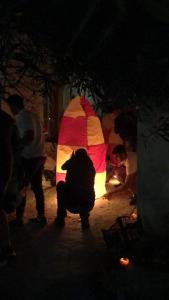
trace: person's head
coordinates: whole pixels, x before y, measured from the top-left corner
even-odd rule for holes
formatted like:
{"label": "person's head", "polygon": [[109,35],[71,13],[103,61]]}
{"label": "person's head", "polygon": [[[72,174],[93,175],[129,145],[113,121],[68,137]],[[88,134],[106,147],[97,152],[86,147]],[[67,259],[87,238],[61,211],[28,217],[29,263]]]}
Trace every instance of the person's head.
{"label": "person's head", "polygon": [[128,138],[132,137],[137,137],[137,119],[136,115],[132,112],[124,112],[120,114],[115,118],[114,130],[117,135],[118,133],[122,140],[130,139]]}
{"label": "person's head", "polygon": [[127,156],[126,150],[124,145],[120,144],[118,145],[114,148],[113,153],[118,161],[121,162],[125,160],[126,160]]}
{"label": "person's head", "polygon": [[87,151],[83,148],[79,148],[81,149],[77,149],[75,153],[76,158],[81,158],[82,159],[87,156]]}
{"label": "person's head", "polygon": [[24,107],[24,99],[20,96],[16,94],[12,94],[14,95],[10,95],[7,99],[6,102],[7,102],[13,114],[13,115],[17,115]]}

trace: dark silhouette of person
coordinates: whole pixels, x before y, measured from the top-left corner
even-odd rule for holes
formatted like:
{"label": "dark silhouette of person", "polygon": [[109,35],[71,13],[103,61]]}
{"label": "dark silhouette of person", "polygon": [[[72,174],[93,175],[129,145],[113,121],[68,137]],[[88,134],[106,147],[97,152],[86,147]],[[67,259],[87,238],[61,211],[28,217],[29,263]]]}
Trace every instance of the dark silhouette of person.
{"label": "dark silhouette of person", "polygon": [[[13,123],[12,133],[11,140],[11,146],[13,158],[12,169],[11,177],[8,184],[4,198],[4,208],[7,213],[10,213],[14,211],[21,204],[26,193],[26,189],[25,174],[20,154],[21,150],[21,146],[19,136],[18,130],[16,125],[14,121]],[[12,222],[10,220],[10,226]]]}
{"label": "dark silhouette of person", "polygon": [[133,148],[136,149],[137,143],[137,116],[136,111],[132,110],[134,111],[123,112],[116,117],[115,122],[115,133],[119,134],[119,135],[123,141],[129,141]]}
{"label": "dark silhouette of person", "polygon": [[[36,203],[37,217],[30,220],[43,225],[46,223],[45,210],[45,202],[43,190],[42,185],[42,176],[44,165],[46,159],[45,152],[44,136],[41,124],[39,120],[36,115],[32,112],[28,111],[24,108],[24,99],[15,93],[14,95],[10,95],[6,101],[8,104],[13,114],[16,118],[16,123],[19,133],[20,140],[22,145],[23,145],[21,153],[22,162],[25,172],[25,176],[27,180],[27,184],[30,183],[35,196]],[[21,205],[17,207],[16,214],[16,222],[19,226],[23,224],[23,217],[25,209],[26,203],[26,197],[24,197]]]}
{"label": "dark silhouette of person", "polygon": [[56,187],[57,191],[57,199],[58,205],[57,212],[57,216],[55,220],[56,225],[63,226],[65,225],[65,218],[67,215],[66,209],[67,210],[73,213],[79,213],[80,215],[82,227],[84,229],[89,228],[89,213],[94,206],[95,198],[94,184],[95,176],[95,169],[92,161],[88,155],[85,149],[81,148],[73,152],[69,160],[68,160],[62,165],[62,169],[67,171],[65,181],[59,181]]}
{"label": "dark silhouette of person", "polygon": [[7,216],[5,209],[4,210],[6,193],[11,178],[13,167],[12,139],[13,123],[13,121],[11,116],[7,113],[1,109],[0,110],[0,165],[0,266],[6,264],[8,256],[15,256],[15,252],[13,249],[8,225]]}

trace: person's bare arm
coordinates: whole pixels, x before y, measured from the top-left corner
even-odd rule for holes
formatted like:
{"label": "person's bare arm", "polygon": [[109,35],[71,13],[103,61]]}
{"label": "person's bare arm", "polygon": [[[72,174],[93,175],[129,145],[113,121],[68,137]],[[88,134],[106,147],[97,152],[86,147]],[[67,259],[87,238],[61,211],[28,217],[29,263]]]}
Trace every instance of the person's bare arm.
{"label": "person's bare arm", "polygon": [[113,176],[114,174],[114,170],[112,170],[109,175],[108,175],[106,179],[106,183],[108,183]]}
{"label": "person's bare arm", "polygon": [[135,173],[132,174],[128,175],[127,175],[124,183],[122,184],[118,187],[116,187],[111,191],[104,196],[109,199],[110,199],[113,194],[118,192],[122,192],[127,190],[131,188],[129,187],[131,187],[133,182],[133,178],[135,178]]}

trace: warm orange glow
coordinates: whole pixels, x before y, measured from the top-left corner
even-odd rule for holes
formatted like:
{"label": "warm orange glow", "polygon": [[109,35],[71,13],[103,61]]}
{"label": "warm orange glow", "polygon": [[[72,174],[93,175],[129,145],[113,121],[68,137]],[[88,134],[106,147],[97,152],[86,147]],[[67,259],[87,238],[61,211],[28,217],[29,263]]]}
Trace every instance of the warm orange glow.
{"label": "warm orange glow", "polygon": [[78,96],[76,97],[72,100],[71,101],[66,109],[64,113],[64,116],[73,117],[71,118],[76,118],[77,116],[81,117],[79,116],[84,116],[85,118],[85,113],[82,108],[81,105],[81,98],[82,97]]}
{"label": "warm orange glow", "polygon": [[105,185],[102,183],[105,183],[106,179],[106,172],[101,172],[103,173],[96,173],[95,180],[95,193],[96,199],[102,197],[106,192]]}
{"label": "warm orange glow", "polygon": [[[75,151],[79,148],[75,146],[74,147],[72,146],[58,145],[57,148],[57,171],[66,174],[66,171],[62,170],[62,168],[61,167],[64,162],[69,159],[73,150]],[[100,173],[96,173],[95,178],[95,187],[94,185],[96,199],[102,197],[106,192],[105,186],[104,184],[106,180],[106,172],[102,172]]]}
{"label": "warm orange glow", "polygon": [[109,183],[115,186],[120,184],[120,181],[118,180],[116,175],[114,175],[109,181]]}
{"label": "warm orange glow", "polygon": [[137,220],[137,212],[133,212],[131,215],[131,217],[133,220]]}
{"label": "warm orange glow", "polygon": [[123,266],[127,266],[129,263],[129,259],[127,258],[120,258],[119,261],[120,265]]}
{"label": "warm orange glow", "polygon": [[[56,171],[56,178],[57,182],[60,180],[64,180],[66,171],[62,170],[62,166],[71,156],[73,151],[75,151],[80,148],[83,148],[87,150],[89,156],[93,162],[96,171],[95,182],[95,194],[96,198],[102,197],[106,192],[105,186],[106,176],[106,170],[105,157],[106,151],[103,134],[99,118],[96,115],[90,103],[85,99],[83,97],[77,96],[70,102],[64,113],[63,117],[61,121],[58,142],[57,148]],[[70,128],[74,134],[72,139]]]}

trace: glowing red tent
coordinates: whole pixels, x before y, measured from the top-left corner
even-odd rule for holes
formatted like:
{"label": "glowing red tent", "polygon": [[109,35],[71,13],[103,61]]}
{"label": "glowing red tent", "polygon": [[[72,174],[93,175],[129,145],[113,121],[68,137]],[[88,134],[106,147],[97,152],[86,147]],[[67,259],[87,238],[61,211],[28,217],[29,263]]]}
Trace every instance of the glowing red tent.
{"label": "glowing red tent", "polygon": [[96,198],[101,197],[105,192],[106,167],[105,162],[105,156],[106,152],[103,135],[99,118],[96,115],[90,103],[83,97],[78,96],[71,101],[66,110],[61,121],[58,141],[57,150],[56,180],[58,182],[65,179],[65,171],[62,170],[61,167],[66,160],[70,158],[72,151],[81,148],[85,148],[89,156],[92,160],[96,171],[95,184],[95,188]]}

